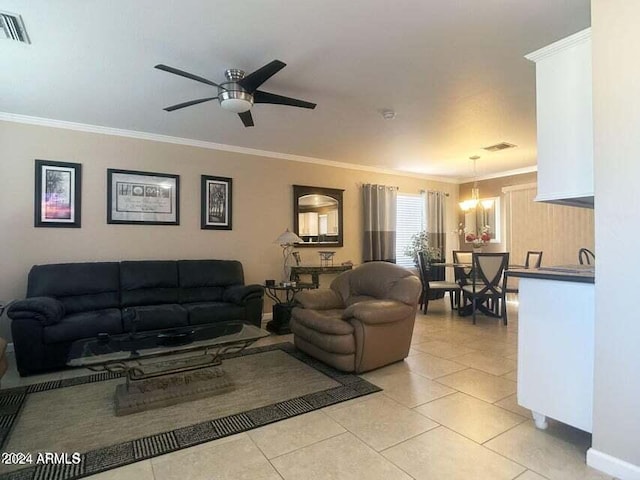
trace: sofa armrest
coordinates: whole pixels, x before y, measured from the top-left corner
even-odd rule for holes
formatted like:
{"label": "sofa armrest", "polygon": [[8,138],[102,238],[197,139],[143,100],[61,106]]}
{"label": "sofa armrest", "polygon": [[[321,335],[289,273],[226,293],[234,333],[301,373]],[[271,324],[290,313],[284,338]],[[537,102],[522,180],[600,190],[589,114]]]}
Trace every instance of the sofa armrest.
{"label": "sofa armrest", "polygon": [[412,315],[414,308],[401,302],[390,300],[373,300],[355,303],[346,308],[341,317],[346,320],[354,318],[366,324],[381,324],[394,322],[402,320]]}
{"label": "sofa armrest", "polygon": [[223,295],[223,301],[241,305],[254,298],[262,298],[264,295],[264,289],[261,285],[253,284],[251,285],[237,285],[231,286],[225,289]]}
{"label": "sofa armrest", "polygon": [[51,297],[33,297],[12,303],[7,311],[7,315],[13,320],[30,319],[36,320],[43,325],[52,325],[58,323],[64,316],[65,312],[64,305],[56,299]]}
{"label": "sofa armrest", "polygon": [[307,290],[297,293],[295,297],[296,303],[303,308],[317,310],[324,310],[341,309],[345,306],[341,296],[333,290],[329,289],[317,289],[315,290]]}

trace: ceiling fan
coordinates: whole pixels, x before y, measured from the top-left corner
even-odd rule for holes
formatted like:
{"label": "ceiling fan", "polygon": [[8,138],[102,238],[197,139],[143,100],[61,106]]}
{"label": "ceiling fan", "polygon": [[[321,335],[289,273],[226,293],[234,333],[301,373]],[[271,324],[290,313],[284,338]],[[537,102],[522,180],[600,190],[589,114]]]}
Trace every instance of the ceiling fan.
{"label": "ceiling fan", "polygon": [[225,70],[226,82],[219,84],[199,76],[168,66],[161,64],[156,65],[155,68],[216,87],[219,91],[217,96],[197,99],[171,106],[163,109],[169,112],[208,101],[218,100],[223,109],[238,113],[245,127],[255,126],[250,110],[254,103],[278,104],[303,108],[314,109],[316,104],[259,90],[258,89],[262,84],[287,65],[283,61],[274,60],[246,76],[244,70],[234,69]]}

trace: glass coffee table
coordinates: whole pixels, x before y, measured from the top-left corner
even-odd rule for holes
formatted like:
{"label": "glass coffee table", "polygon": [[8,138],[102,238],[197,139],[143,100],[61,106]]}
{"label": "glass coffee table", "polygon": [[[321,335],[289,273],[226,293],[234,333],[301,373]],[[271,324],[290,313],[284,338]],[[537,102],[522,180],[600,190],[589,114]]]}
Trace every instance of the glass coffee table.
{"label": "glass coffee table", "polygon": [[270,334],[255,326],[237,322],[222,322],[214,325],[181,327],[174,329],[131,333],[118,335],[99,334],[97,338],[83,339],[73,343],[67,361],[68,366],[81,367],[100,372],[125,373],[126,383],[116,386],[115,409],[117,416],[168,406],[225,392],[233,388],[233,383],[225,374],[221,366],[223,354],[240,352],[257,340]]}

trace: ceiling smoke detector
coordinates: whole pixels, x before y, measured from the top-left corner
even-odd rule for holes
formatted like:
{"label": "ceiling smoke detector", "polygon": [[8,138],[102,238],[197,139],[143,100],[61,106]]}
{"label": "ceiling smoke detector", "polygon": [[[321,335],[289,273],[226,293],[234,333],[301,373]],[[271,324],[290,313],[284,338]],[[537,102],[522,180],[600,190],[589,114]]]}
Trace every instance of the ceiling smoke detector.
{"label": "ceiling smoke detector", "polygon": [[0,39],[6,39],[28,44],[31,43],[26,31],[22,17],[19,15],[7,12],[0,11]]}
{"label": "ceiling smoke detector", "polygon": [[502,142],[496,144],[485,147],[483,147],[483,149],[490,152],[494,152],[498,151],[517,147],[517,145],[508,143],[509,142]]}
{"label": "ceiling smoke detector", "polygon": [[380,112],[382,116],[385,120],[391,120],[395,118],[396,117],[396,113],[394,110],[390,109],[384,109],[380,111]]}

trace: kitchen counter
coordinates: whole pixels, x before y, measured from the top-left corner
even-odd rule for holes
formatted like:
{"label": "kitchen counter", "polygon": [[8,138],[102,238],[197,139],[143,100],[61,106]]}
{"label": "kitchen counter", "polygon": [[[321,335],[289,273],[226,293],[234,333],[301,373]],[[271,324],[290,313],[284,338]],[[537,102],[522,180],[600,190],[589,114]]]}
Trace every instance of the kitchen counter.
{"label": "kitchen counter", "polygon": [[519,405],[531,410],[537,427],[544,429],[547,425],[546,416],[588,432],[592,432],[595,298],[594,274],[590,266],[562,266],[537,269],[508,270],[508,274],[519,278],[518,372],[517,397]]}
{"label": "kitchen counter", "polygon": [[532,278],[546,280],[551,280],[584,283],[595,283],[595,277],[594,266],[590,265],[561,265],[563,266],[542,267],[537,269],[533,268],[527,269],[510,269],[506,271],[506,275],[519,278]]}

